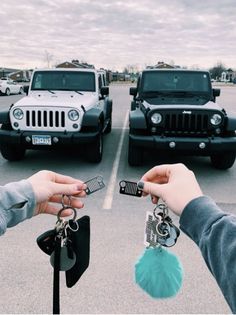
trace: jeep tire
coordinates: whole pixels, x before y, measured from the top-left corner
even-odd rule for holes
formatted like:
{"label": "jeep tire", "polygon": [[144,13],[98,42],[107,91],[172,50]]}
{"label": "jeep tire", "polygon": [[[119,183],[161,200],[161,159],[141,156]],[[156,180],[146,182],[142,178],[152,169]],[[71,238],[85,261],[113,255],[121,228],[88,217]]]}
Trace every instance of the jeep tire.
{"label": "jeep tire", "polygon": [[[5,144],[0,144],[0,150],[2,155],[6,160],[11,161],[18,161],[23,159],[25,155],[26,149],[19,145],[4,143]],[[2,124],[1,129],[4,130],[12,130],[10,124]]]}
{"label": "jeep tire", "polygon": [[10,94],[10,89],[8,87],[5,92],[5,95],[9,96]]}
{"label": "jeep tire", "polygon": [[130,166],[140,166],[142,164],[143,160],[143,152],[137,147],[131,144],[131,141],[129,141],[128,154],[128,162]]}
{"label": "jeep tire", "polygon": [[104,132],[106,134],[110,133],[112,129],[112,119],[111,117],[108,123]]}
{"label": "jeep tire", "polygon": [[136,101],[132,101],[131,104],[131,111],[135,110],[137,107]]}
{"label": "jeep tire", "polygon": [[100,131],[98,139],[94,142],[89,144],[86,146],[86,150],[87,160],[90,162],[94,163],[98,163],[102,160],[103,150],[103,135]]}
{"label": "jeep tire", "polygon": [[25,155],[26,150],[20,146],[19,145],[1,144],[0,146],[0,150],[2,155],[6,160],[11,161],[18,161],[23,159]]}
{"label": "jeep tire", "polygon": [[218,169],[225,170],[232,167],[235,161],[236,155],[236,153],[234,152],[222,152],[224,153],[220,153],[211,155],[211,162],[214,167]]}

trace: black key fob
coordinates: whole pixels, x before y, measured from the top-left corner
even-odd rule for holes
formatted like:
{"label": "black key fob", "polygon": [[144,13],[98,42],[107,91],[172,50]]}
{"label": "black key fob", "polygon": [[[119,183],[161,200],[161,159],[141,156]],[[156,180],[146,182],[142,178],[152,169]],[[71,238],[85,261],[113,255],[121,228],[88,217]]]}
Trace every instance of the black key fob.
{"label": "black key fob", "polygon": [[66,284],[69,288],[75,285],[85,271],[89,267],[90,251],[90,216],[84,216],[75,221],[71,220],[69,222],[69,224],[72,229],[68,228],[67,231],[69,240],[70,238],[72,249],[76,256],[76,261],[74,265],[70,270],[66,271]]}
{"label": "black key fob", "polygon": [[38,237],[36,241],[41,250],[47,254],[47,255],[51,255],[55,248],[55,244],[56,230],[54,229],[52,230],[47,231]]}

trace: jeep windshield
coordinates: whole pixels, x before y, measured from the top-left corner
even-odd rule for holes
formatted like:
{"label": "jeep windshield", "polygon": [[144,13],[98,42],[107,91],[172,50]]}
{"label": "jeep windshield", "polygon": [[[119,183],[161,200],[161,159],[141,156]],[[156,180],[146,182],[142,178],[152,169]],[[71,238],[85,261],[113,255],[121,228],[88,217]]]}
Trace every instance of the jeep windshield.
{"label": "jeep windshield", "polygon": [[200,97],[209,100],[211,99],[211,88],[209,75],[205,72],[195,71],[171,71],[165,70],[163,71],[147,71],[143,72],[139,95],[141,99],[142,98],[158,98],[159,96],[164,97],[170,97],[174,98],[183,97]]}
{"label": "jeep windshield", "polygon": [[42,90],[51,91],[56,91],[54,90],[63,91],[73,91],[79,93],[80,91],[89,92],[96,92],[95,85],[95,75],[93,72],[73,71],[38,71],[34,73],[31,90],[37,90],[44,91]]}

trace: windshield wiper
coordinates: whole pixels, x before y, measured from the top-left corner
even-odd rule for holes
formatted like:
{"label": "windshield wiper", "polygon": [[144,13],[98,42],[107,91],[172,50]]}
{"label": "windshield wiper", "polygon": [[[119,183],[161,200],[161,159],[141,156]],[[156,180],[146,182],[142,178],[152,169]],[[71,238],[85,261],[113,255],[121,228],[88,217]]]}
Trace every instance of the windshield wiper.
{"label": "windshield wiper", "polygon": [[81,95],[85,95],[81,92],[76,90],[72,90],[75,92]]}
{"label": "windshield wiper", "polygon": [[173,91],[172,94],[178,96],[195,97],[193,96],[200,97],[205,98],[205,99],[209,98],[209,94],[205,92],[201,92],[201,91],[199,92],[195,91],[197,92],[192,91],[194,92],[188,91]]}
{"label": "windshield wiper", "polygon": [[30,90],[35,91],[47,91],[53,94],[55,94],[55,92],[53,92],[53,91],[49,89],[37,88],[33,88]]}
{"label": "windshield wiper", "polygon": [[46,90],[49,92],[53,94],[54,94],[56,93],[51,90]]}

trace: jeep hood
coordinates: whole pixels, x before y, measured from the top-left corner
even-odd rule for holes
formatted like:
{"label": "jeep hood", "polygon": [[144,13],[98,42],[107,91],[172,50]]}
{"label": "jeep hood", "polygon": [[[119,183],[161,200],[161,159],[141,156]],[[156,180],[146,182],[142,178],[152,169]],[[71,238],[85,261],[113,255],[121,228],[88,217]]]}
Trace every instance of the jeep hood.
{"label": "jeep hood", "polygon": [[153,110],[154,109],[167,109],[174,110],[178,109],[189,110],[204,110],[208,109],[215,110],[222,110],[222,106],[221,108],[218,104],[211,101],[206,102],[204,105],[199,105],[185,104],[187,103],[181,104],[173,104],[155,105],[148,103],[150,102],[144,101],[143,102],[143,106],[147,109]]}
{"label": "jeep hood", "polygon": [[43,107],[41,106],[50,107],[59,107],[57,106],[68,107],[66,106],[78,108],[82,106],[87,110],[93,107],[98,101],[97,94],[89,92],[83,92],[83,95],[79,94],[75,92],[63,93],[55,91],[53,95],[51,92],[45,91],[41,92],[41,91],[36,93],[32,93],[28,96],[24,97],[14,104],[14,107],[19,106],[33,106],[37,107],[38,106]]}

